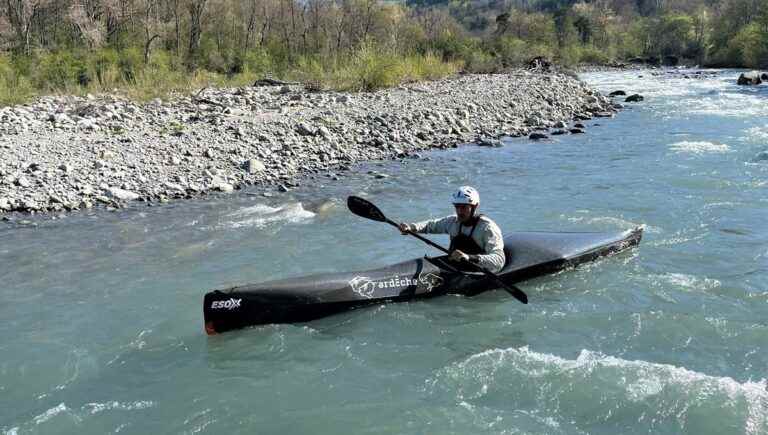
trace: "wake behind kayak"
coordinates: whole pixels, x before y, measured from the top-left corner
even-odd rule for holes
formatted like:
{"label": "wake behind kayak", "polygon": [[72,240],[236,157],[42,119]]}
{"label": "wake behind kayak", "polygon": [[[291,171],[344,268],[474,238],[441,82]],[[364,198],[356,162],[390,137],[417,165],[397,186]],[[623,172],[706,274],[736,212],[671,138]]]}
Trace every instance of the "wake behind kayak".
{"label": "wake behind kayak", "polygon": [[[244,327],[263,324],[305,322],[359,307],[386,302],[398,302],[447,294],[474,295],[484,291],[499,287],[498,283],[482,274],[468,273],[456,270],[443,257],[431,258],[424,257],[410,260],[382,268],[358,272],[345,272],[321,274],[247,285],[212,291],[205,295],[203,306],[205,331],[210,335]],[[504,237],[506,264],[498,274],[505,283],[511,284],[549,274],[625,250],[640,243],[642,235],[642,227],[620,232],[513,232]]]}

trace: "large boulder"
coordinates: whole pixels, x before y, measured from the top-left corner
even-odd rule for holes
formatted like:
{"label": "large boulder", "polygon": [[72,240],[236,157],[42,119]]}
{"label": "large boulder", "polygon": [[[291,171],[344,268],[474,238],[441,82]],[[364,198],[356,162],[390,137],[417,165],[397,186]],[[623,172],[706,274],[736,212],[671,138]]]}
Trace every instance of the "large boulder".
{"label": "large boulder", "polygon": [[751,72],[743,73],[738,77],[737,84],[740,85],[758,85],[762,83],[761,77],[758,71],[752,71]]}

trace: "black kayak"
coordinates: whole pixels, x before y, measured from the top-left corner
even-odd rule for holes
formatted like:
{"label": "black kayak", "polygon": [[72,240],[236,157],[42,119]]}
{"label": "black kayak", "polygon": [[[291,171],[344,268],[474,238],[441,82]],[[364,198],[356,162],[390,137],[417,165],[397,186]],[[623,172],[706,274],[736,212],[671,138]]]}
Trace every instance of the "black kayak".
{"label": "black kayak", "polygon": [[[368,271],[329,273],[234,287],[205,294],[203,308],[205,330],[209,335],[253,325],[280,323],[305,322],[358,307],[386,302],[399,302],[451,293],[471,296],[498,287],[498,283],[481,273],[464,272],[456,269],[445,257],[423,257]],[[504,283],[511,284],[552,273],[619,252],[639,244],[643,228],[638,228],[620,232],[515,232],[504,236],[506,264],[498,274]]]}

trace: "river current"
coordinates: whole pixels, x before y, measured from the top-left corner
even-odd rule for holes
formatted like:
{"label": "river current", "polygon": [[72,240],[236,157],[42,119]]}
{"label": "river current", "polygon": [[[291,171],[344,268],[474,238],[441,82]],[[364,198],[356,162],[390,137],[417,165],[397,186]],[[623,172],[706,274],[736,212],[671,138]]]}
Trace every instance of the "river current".
{"label": "river current", "polygon": [[[581,77],[604,93],[620,89],[646,97],[612,118],[587,121],[587,134],[554,137],[550,142],[507,138],[502,148],[465,147],[425,153],[423,159],[362,164],[340,181],[322,177],[288,193],[265,198],[256,191],[150,207],[75,213],[62,219],[33,219],[36,226],[0,223],[0,432],[7,434],[199,433],[320,434],[359,433],[404,434],[768,434],[768,87],[737,87],[738,72],[725,70],[703,79],[686,79],[680,74],[651,75],[648,71],[589,73]],[[263,326],[207,337],[202,326],[202,297],[210,289],[319,272],[363,270],[437,252],[385,225],[351,215],[343,205],[347,194],[366,195],[391,218],[410,221],[451,214],[450,191],[466,183],[481,191],[483,212],[495,219],[503,230],[598,231],[646,226],[640,247],[577,269],[523,283],[531,303],[525,307],[503,291],[491,291],[472,298],[453,296],[361,309],[304,324]]]}

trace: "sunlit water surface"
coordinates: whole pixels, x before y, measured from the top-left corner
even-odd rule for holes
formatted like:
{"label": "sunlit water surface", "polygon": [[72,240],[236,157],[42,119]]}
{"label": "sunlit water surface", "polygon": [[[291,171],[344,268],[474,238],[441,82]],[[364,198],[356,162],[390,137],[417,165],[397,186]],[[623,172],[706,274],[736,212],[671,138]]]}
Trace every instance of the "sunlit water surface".
{"label": "sunlit water surface", "polygon": [[[736,87],[737,71],[724,71],[704,81],[652,76],[646,72],[592,73],[582,77],[605,93],[621,89],[647,97],[611,119],[589,121],[587,135],[561,136],[548,142],[508,139],[503,148],[468,147],[425,154],[426,159],[365,164],[339,182],[322,177],[288,194],[264,199],[257,191],[153,207],[136,206],[119,212],[93,211],[55,220],[37,220],[37,227],[0,225],[0,431],[7,433],[183,433],[614,434],[768,434],[768,225],[768,87]],[[346,211],[343,200],[349,194],[366,195],[394,219],[411,220],[448,214],[451,189],[462,184],[476,185],[482,195],[482,209],[506,230],[619,230],[645,224],[645,237],[639,249],[575,270],[523,284],[532,302],[526,307],[499,290],[468,298],[456,296],[362,309],[305,324],[262,326],[207,338],[202,327],[202,295],[209,289],[318,272],[360,270],[436,252],[386,225],[360,219]],[[390,178],[375,179],[367,171],[385,172]]]}

